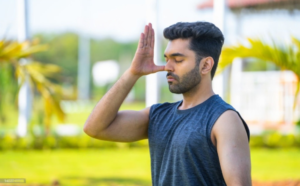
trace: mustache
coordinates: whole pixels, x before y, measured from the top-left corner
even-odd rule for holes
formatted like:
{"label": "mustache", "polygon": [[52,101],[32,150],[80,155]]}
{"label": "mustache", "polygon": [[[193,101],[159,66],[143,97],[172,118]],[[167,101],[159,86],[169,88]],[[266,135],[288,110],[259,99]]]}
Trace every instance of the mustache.
{"label": "mustache", "polygon": [[179,76],[176,75],[171,72],[168,72],[166,76],[166,77],[169,76],[173,77],[175,80],[179,80]]}

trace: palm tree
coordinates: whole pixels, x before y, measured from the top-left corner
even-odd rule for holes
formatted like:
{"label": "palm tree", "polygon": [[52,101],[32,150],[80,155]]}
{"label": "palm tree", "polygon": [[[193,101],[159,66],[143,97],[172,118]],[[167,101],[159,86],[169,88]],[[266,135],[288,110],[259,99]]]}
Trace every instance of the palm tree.
{"label": "palm tree", "polygon": [[300,40],[296,38],[292,37],[292,41],[290,45],[285,45],[276,43],[273,39],[271,44],[264,43],[264,42],[258,39],[252,39],[248,38],[248,44],[240,44],[232,46],[228,46],[223,48],[218,68],[217,73],[219,73],[225,69],[229,65],[233,62],[233,59],[238,57],[241,58],[255,58],[261,61],[266,62],[270,62],[276,65],[282,70],[290,70],[296,75],[297,79],[297,86],[294,98],[294,102],[293,107],[295,109],[297,101],[297,98],[299,94],[300,84]]}
{"label": "palm tree", "polygon": [[[56,115],[60,121],[64,121],[65,114],[61,108],[60,103],[61,87],[57,84],[56,84],[49,80],[56,77],[61,70],[58,66],[51,64],[43,64],[39,62],[34,61],[26,64],[21,64],[19,59],[30,57],[31,54],[38,52],[43,51],[47,49],[47,45],[41,45],[36,42],[32,42],[26,41],[22,43],[16,42],[17,41],[0,40],[0,66],[9,64],[9,65],[13,66],[15,72],[16,78],[20,80],[20,85],[22,85],[25,80],[25,77],[28,76],[30,83],[32,89],[36,89],[41,95],[44,101],[44,111],[45,115],[44,122],[47,133],[49,132],[51,121],[51,116]],[[0,103],[2,102],[0,99]],[[0,97],[1,100],[1,94]]]}

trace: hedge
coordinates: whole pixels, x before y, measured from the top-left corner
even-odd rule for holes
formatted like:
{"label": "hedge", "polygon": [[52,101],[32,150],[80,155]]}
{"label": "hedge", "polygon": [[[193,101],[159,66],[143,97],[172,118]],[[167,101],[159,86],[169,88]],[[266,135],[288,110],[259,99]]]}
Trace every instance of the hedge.
{"label": "hedge", "polygon": [[115,142],[111,142],[100,140],[94,139],[84,134],[76,136],[59,136],[55,135],[43,136],[36,136],[30,135],[21,138],[13,134],[7,134],[0,136],[0,150],[18,150],[41,149],[47,149],[76,148],[119,148],[142,147],[148,147],[148,140],[143,140],[136,142],[127,143]]}
{"label": "hedge", "polygon": [[[118,142],[111,142],[94,139],[90,137],[85,134],[81,134],[77,136],[61,136],[53,134],[47,136],[41,135],[37,135],[29,134],[28,136],[21,138],[16,135],[12,133],[2,133],[0,136],[0,150],[19,150],[40,149],[50,149],[73,148],[79,149],[90,148],[120,148],[143,147],[148,147],[148,140],[143,140],[135,142],[126,143]],[[259,135],[252,135],[250,138],[250,147],[255,148],[296,148],[294,147],[300,148],[300,134],[282,134],[276,131],[266,131]]]}

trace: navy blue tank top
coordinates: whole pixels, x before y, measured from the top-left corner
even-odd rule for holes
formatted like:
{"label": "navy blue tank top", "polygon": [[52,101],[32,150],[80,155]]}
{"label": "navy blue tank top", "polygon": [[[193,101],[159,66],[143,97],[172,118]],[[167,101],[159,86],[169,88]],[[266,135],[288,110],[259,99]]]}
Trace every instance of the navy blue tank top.
{"label": "navy blue tank top", "polygon": [[230,105],[225,102],[218,95],[214,95],[200,104],[192,108],[184,110],[177,110],[183,101],[172,103],[155,104],[150,109],[148,135],[151,160],[151,166],[152,182],[153,186],[222,186],[226,184],[222,174],[217,152],[216,148],[211,141],[211,131],[214,124],[219,117],[227,110],[233,110],[237,112],[243,123],[249,139],[249,130],[247,125],[238,112]]}

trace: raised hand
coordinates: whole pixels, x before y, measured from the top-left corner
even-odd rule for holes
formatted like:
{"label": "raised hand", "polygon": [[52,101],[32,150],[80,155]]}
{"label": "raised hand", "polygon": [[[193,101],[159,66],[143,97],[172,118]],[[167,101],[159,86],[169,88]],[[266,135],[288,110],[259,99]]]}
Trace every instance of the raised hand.
{"label": "raised hand", "polygon": [[135,75],[140,75],[138,76],[146,75],[152,73],[154,73],[160,71],[164,71],[164,66],[156,66],[153,59],[154,55],[154,39],[155,41],[154,35],[154,31],[150,22],[149,24],[145,26],[144,33],[141,33],[139,42],[138,47],[133,60],[129,71]]}

